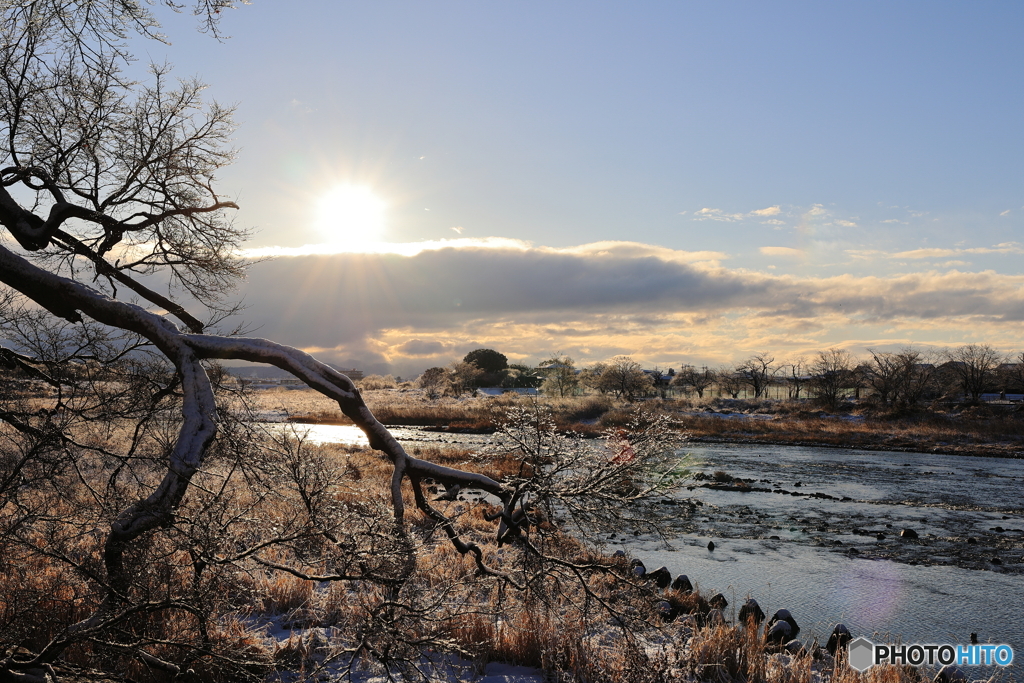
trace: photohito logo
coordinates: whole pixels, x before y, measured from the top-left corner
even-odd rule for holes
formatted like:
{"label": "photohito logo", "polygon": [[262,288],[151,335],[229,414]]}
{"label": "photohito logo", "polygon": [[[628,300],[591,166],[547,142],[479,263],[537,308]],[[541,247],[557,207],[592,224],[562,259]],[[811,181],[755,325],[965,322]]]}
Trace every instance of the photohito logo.
{"label": "photohito logo", "polygon": [[992,666],[1008,667],[1013,661],[1013,648],[1005,644],[994,645],[990,644],[965,645],[955,644],[912,644],[890,645],[876,644],[861,636],[848,643],[848,662],[851,668],[862,672],[875,665],[888,663],[918,666],[925,664],[931,665]]}

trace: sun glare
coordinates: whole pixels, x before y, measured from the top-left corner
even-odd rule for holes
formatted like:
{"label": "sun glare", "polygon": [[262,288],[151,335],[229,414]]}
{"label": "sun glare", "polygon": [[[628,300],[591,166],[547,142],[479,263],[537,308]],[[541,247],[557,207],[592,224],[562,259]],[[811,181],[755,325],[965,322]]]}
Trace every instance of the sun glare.
{"label": "sun glare", "polygon": [[321,198],[317,207],[316,226],[325,242],[336,245],[343,250],[356,250],[379,241],[383,234],[386,203],[365,186],[344,185],[334,188]]}

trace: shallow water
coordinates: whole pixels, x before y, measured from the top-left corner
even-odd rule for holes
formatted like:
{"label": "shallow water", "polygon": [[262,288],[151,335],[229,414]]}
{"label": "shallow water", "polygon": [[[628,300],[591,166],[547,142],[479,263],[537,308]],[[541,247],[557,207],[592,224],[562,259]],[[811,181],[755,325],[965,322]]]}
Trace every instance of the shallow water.
{"label": "shallow water", "polygon": [[[836,621],[845,623],[855,635],[915,642],[967,642],[971,632],[977,632],[982,643],[1008,643],[1024,655],[1024,461],[912,453],[763,445],[693,444],[686,449],[694,472],[712,473],[721,470],[734,477],[756,480],[752,486],[770,491],[745,493],[702,488],[698,482],[669,501],[669,548],[655,539],[629,536],[609,539],[610,548],[624,548],[652,568],[664,565],[675,575],[683,572],[702,589],[726,594],[732,615],[748,594],[756,598],[769,615],[779,608],[789,609],[801,626],[801,639],[826,639]],[[391,430],[400,441],[482,446],[492,442],[493,436],[450,434],[399,428]],[[311,442],[365,443],[365,437],[353,426],[297,425]],[[919,538],[907,540],[898,535],[903,528],[914,529]],[[706,549],[709,540],[715,541],[715,551]],[[815,492],[832,498],[812,497]]]}
{"label": "shallow water", "polygon": [[[708,590],[724,593],[733,609],[751,594],[768,614],[787,607],[802,627],[801,638],[817,636],[824,641],[835,622],[844,622],[854,634],[890,638],[901,637],[904,642],[969,642],[970,632],[978,632],[981,642],[1010,643],[1017,652],[1024,652],[1024,512],[1024,461],[927,454],[781,446],[696,444],[688,448],[694,471],[710,475],[717,471],[756,481],[752,486],[772,491],[744,493],[696,487],[681,492],[677,499],[703,504],[675,506],[668,549],[652,539],[619,537],[610,542],[642,559],[650,569],[663,565]],[[904,539],[898,534],[904,527],[916,531],[918,539]],[[810,496],[818,492],[833,499]],[[715,551],[706,549],[712,539]]]}

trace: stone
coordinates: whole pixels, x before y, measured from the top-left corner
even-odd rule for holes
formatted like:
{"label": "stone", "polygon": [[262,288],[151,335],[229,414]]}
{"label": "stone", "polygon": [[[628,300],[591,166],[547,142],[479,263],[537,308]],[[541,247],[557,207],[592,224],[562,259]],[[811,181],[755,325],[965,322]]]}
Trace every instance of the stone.
{"label": "stone", "polygon": [[692,593],[693,587],[687,575],[683,574],[679,574],[674,580],[671,585],[672,589],[680,591],[687,594]]}
{"label": "stone", "polygon": [[826,649],[830,655],[835,656],[837,651],[845,647],[852,639],[852,635],[847,627],[843,623],[838,623],[834,628],[826,644]]}
{"label": "stone", "polygon": [[707,548],[710,551],[714,551],[715,547],[715,545],[713,541],[709,541]]}
{"label": "stone", "polygon": [[657,587],[663,589],[668,587],[672,580],[671,574],[666,567],[662,566],[646,575],[647,579],[654,581]]}
{"label": "stone", "polygon": [[918,533],[912,529],[906,528],[901,531],[900,534],[901,537],[907,539],[918,539],[919,537]]}
{"label": "stone", "polygon": [[705,622],[707,626],[721,626],[726,624],[724,615],[721,609],[713,609],[708,612]]}
{"label": "stone", "polygon": [[786,651],[795,656],[802,654],[805,650],[804,646],[802,642],[798,640],[792,640],[786,643],[784,647]]}
{"label": "stone", "polygon": [[966,542],[969,544],[977,544],[977,539],[974,537],[968,537]]}
{"label": "stone", "polygon": [[678,609],[669,602],[665,600],[660,600],[655,605],[655,610],[659,617],[666,622],[670,622],[674,621],[678,614]]}
{"label": "stone", "polygon": [[783,644],[792,639],[792,628],[786,621],[779,621],[766,627],[765,634],[765,641],[769,643]]}
{"label": "stone", "polygon": [[800,631],[800,627],[787,609],[781,609],[776,611],[776,612],[769,621],[766,627],[769,631],[773,625],[779,622],[786,622],[791,628],[791,633],[790,638],[796,638]]}
{"label": "stone", "polygon": [[723,610],[727,607],[729,603],[725,597],[722,593],[716,593],[707,603],[713,608]]}
{"label": "stone", "polygon": [[746,625],[752,620],[756,629],[764,620],[766,616],[755,599],[749,597],[740,610],[738,616],[740,623]]}
{"label": "stone", "polygon": [[951,683],[963,681],[968,681],[967,677],[963,671],[954,665],[950,664],[942,667],[934,679],[934,683]]}
{"label": "stone", "polygon": [[642,561],[638,559],[634,558],[630,563],[630,567],[633,574],[638,577],[643,577],[646,573],[646,568]]}

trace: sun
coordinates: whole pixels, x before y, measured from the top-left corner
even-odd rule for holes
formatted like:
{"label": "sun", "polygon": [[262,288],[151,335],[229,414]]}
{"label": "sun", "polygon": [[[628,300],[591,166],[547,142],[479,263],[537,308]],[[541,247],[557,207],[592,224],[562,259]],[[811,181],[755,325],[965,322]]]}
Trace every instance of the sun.
{"label": "sun", "polygon": [[343,185],[334,188],[320,198],[317,206],[316,227],[325,241],[348,250],[356,250],[364,246],[378,242],[383,234],[386,203],[365,186]]}

